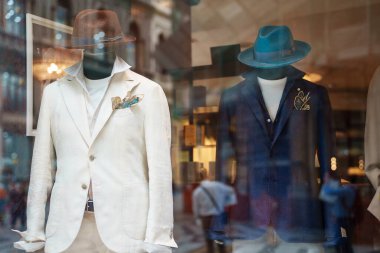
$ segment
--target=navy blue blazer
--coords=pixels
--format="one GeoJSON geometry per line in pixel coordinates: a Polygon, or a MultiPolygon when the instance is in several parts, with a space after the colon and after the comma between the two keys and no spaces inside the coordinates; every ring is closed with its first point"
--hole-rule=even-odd
{"type": "Polygon", "coordinates": [[[322,181],[324,173],[331,168],[331,159],[335,154],[335,135],[332,122],[332,112],[327,89],[321,86],[302,79],[304,73],[290,66],[287,70],[287,80],[275,121],[271,121],[254,71],[244,74],[245,80],[223,92],[220,103],[217,145],[216,174],[218,179],[224,181],[232,176],[228,173],[232,158],[236,163],[236,177],[234,183],[238,192],[248,197],[250,203],[239,203],[235,210],[241,211],[239,204],[248,209],[249,217],[245,222],[252,229],[243,236],[252,239],[262,236],[268,226],[272,226],[283,240],[291,242],[324,242],[324,210],[322,202],[318,198],[320,187],[318,180],[322,181]],[[320,166],[317,169],[315,161],[317,153],[320,166]]]}

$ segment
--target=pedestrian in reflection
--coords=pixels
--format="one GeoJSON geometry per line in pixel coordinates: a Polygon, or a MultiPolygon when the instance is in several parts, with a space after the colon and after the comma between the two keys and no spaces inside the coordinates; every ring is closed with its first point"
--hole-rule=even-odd
{"type": "Polygon", "coordinates": [[[4,220],[5,212],[5,206],[6,202],[7,194],[6,190],[3,184],[1,182],[0,184],[0,225],[3,226],[5,222],[4,220]]]}
{"type": "Polygon", "coordinates": [[[233,188],[220,182],[210,181],[208,177],[208,173],[206,169],[201,169],[199,175],[201,182],[199,186],[194,190],[192,197],[192,205],[195,218],[200,221],[204,234],[207,246],[208,253],[214,253],[215,242],[220,253],[224,253],[225,251],[224,238],[225,226],[227,222],[227,215],[225,211],[225,207],[236,204],[237,203],[236,196],[233,188]]]}
{"type": "Polygon", "coordinates": [[[328,238],[336,238],[330,241],[328,239],[326,245],[329,247],[334,247],[338,253],[353,253],[352,243],[353,221],[353,212],[352,208],[355,200],[355,189],[349,185],[342,185],[338,176],[332,170],[326,172],[320,195],[321,200],[325,202],[327,206],[327,217],[330,221],[326,232],[328,238]]]}
{"type": "Polygon", "coordinates": [[[21,224],[21,227],[24,229],[26,226],[26,208],[27,194],[25,189],[22,184],[18,182],[18,183],[14,184],[9,193],[10,210],[11,222],[11,227],[15,227],[18,220],[20,220],[21,224]]]}

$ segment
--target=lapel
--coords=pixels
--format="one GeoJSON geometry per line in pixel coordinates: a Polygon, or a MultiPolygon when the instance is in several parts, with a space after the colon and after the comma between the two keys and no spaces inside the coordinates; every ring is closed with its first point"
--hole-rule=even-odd
{"type": "Polygon", "coordinates": [[[289,94],[292,94],[293,89],[295,81],[294,79],[288,78],[281,98],[279,106],[279,110],[276,116],[274,131],[271,147],[273,147],[286,123],[294,108],[293,102],[294,98],[294,96],[289,96],[289,94]]]}
{"type": "Polygon", "coordinates": [[[95,123],[91,140],[90,145],[94,142],[101,131],[114,111],[112,109],[112,97],[120,96],[118,97],[123,98],[127,95],[127,92],[132,90],[140,83],[139,80],[131,75],[132,71],[128,70],[115,75],[111,79],[110,84],[106,92],[100,107],[97,118],[95,123]]]}
{"type": "Polygon", "coordinates": [[[293,111],[294,107],[293,102],[295,96],[289,95],[294,93],[294,85],[297,79],[302,78],[305,73],[291,66],[288,66],[286,72],[287,70],[287,76],[288,78],[280,102],[278,112],[276,116],[273,137],[271,142],[270,138],[267,125],[265,116],[266,106],[263,98],[262,93],[258,84],[257,77],[254,71],[250,71],[243,73],[243,77],[245,78],[242,90],[242,96],[247,103],[260,124],[272,148],[276,142],[285,126],[288,119],[293,111]]]}
{"type": "Polygon", "coordinates": [[[74,122],[87,146],[90,147],[112,114],[112,103],[111,98],[117,96],[124,98],[129,90],[130,92],[134,87],[138,85],[138,77],[128,68],[132,67],[117,55],[112,70],[110,82],[102,101],[99,109],[97,119],[95,123],[92,135],[90,135],[88,118],[85,98],[86,88],[84,83],[83,66],[82,67],[83,61],[81,61],[64,70],[68,75],[63,79],[68,82],[63,82],[60,89],[67,108],[74,122]]]}
{"type": "Polygon", "coordinates": [[[262,95],[259,87],[257,83],[257,79],[253,78],[247,78],[244,82],[242,89],[242,96],[245,101],[249,106],[250,109],[258,121],[261,126],[262,129],[266,136],[268,141],[270,140],[269,135],[268,129],[266,125],[265,117],[264,112],[265,106],[263,109],[262,100],[262,95]]]}
{"type": "Polygon", "coordinates": [[[61,81],[60,90],[62,97],[71,117],[79,131],[83,139],[89,147],[90,144],[90,139],[89,124],[88,120],[84,95],[84,91],[80,84],[76,78],[72,76],[66,76],[61,81]]]}
{"type": "Polygon", "coordinates": [[[110,83],[99,109],[98,116],[94,127],[92,136],[90,135],[85,100],[85,96],[80,79],[70,76],[64,77],[65,81],[60,86],[60,90],[67,108],[74,122],[87,146],[90,147],[112,114],[112,103],[111,98],[117,96],[124,98],[129,90],[130,91],[139,84],[138,79],[132,75],[130,70],[126,70],[112,76],[110,83]]]}

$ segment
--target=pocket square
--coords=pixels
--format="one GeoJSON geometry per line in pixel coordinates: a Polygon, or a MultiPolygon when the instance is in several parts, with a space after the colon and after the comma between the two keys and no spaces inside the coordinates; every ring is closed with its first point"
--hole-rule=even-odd
{"type": "Polygon", "coordinates": [[[296,109],[297,110],[306,111],[310,110],[309,99],[310,101],[310,92],[305,95],[303,91],[299,88],[298,89],[298,93],[294,100],[294,106],[296,109]]]}
{"type": "Polygon", "coordinates": [[[129,108],[135,105],[140,102],[143,98],[143,96],[142,94],[136,95],[131,96],[130,92],[129,91],[126,97],[122,99],[119,97],[112,97],[112,108],[113,110],[118,109],[122,109],[129,108]]]}

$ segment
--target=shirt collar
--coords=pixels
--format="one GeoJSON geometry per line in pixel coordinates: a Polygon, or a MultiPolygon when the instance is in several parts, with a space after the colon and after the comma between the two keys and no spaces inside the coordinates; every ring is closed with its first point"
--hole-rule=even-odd
{"type": "MultiPolygon", "coordinates": [[[[83,60],[81,60],[81,61],[63,70],[66,72],[66,73],[78,79],[79,82],[83,88],[87,91],[87,89],[85,85],[85,80],[83,72],[83,60]]],[[[113,68],[110,76],[112,79],[112,76],[118,73],[128,70],[131,66],[119,56],[116,56],[113,66],[113,68]]]]}

